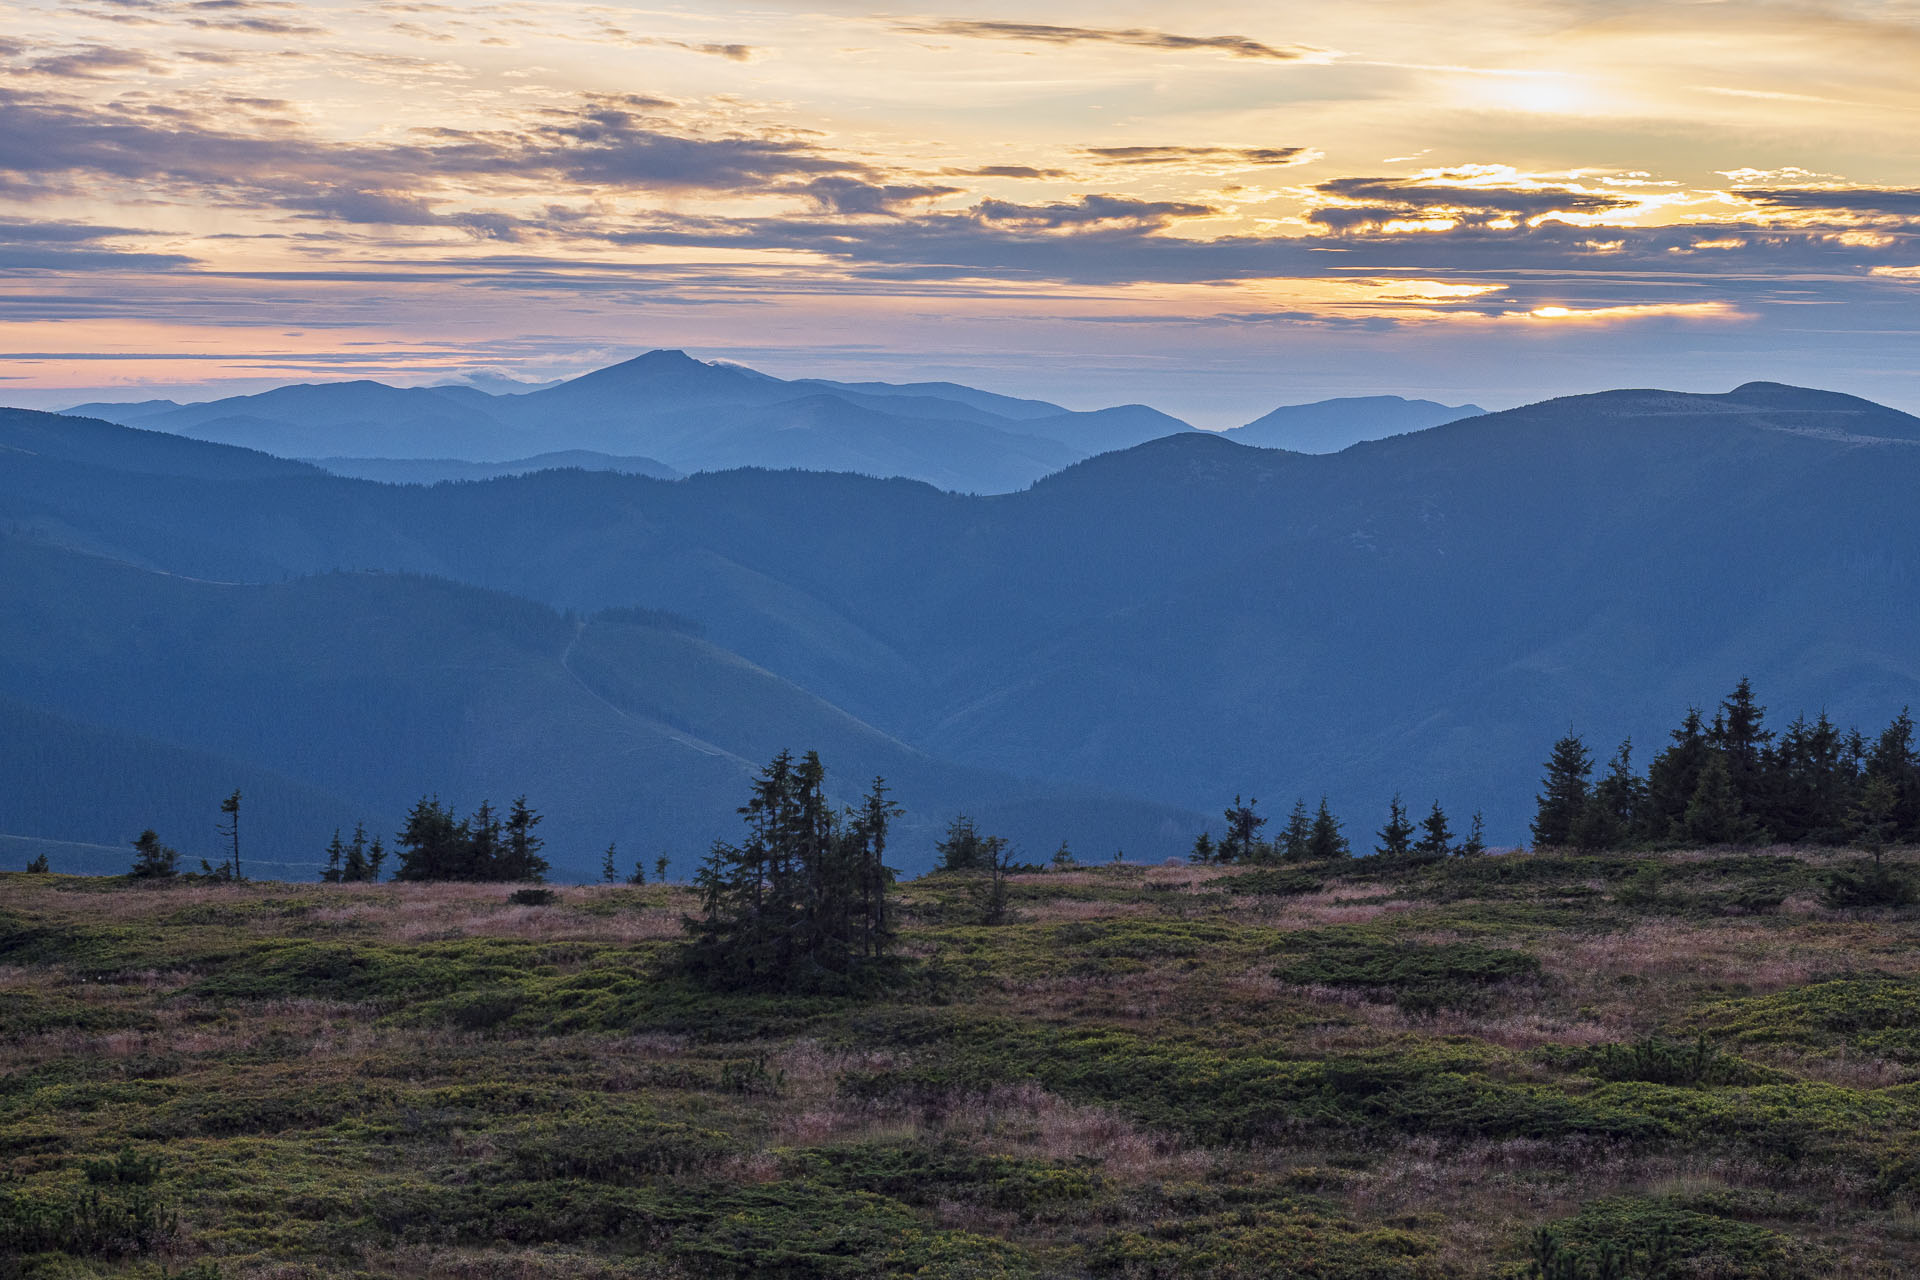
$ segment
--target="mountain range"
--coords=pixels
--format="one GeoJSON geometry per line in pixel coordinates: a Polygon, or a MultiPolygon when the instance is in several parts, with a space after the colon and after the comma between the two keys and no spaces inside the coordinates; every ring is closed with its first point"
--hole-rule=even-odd
{"type": "Polygon", "coordinates": [[[1920,562],[1920,419],[1846,395],[1756,382],[1719,396],[1625,389],[1485,414],[1319,456],[1250,447],[1215,433],[1185,430],[1079,462],[1018,492],[973,498],[904,479],[749,468],[672,479],[568,469],[433,487],[371,483],[239,448],[71,417],[12,410],[0,415],[0,579],[12,615],[0,627],[0,702],[16,740],[0,758],[0,833],[102,844],[130,839],[133,814],[85,795],[160,795],[176,777],[207,816],[232,784],[273,794],[282,848],[313,848],[348,814],[391,828],[406,803],[434,789],[461,806],[525,791],[548,812],[560,867],[584,875],[606,842],[685,861],[732,826],[746,776],[779,747],[819,747],[845,796],[885,772],[914,816],[897,861],[921,868],[942,823],[969,810],[1039,859],[1065,838],[1085,856],[1173,854],[1234,793],[1261,796],[1270,812],[1325,792],[1365,845],[1392,794],[1485,814],[1495,840],[1521,839],[1545,748],[1571,726],[1605,749],[1629,734],[1648,752],[1687,704],[1710,701],[1748,674],[1779,717],[1803,710],[1871,727],[1920,696],[1920,638],[1910,625],[1920,562]],[[98,757],[87,786],[48,790],[46,762],[98,757]]]}
{"type": "MultiPolygon", "coordinates": [[[[660,350],[569,380],[528,391],[492,393],[469,385],[400,388],[368,380],[280,387],[266,392],[185,405],[166,400],[76,405],[69,413],[292,457],[317,459],[335,473],[396,482],[425,483],[574,465],[663,476],[755,466],[905,477],[957,492],[1011,492],[1085,458],[1196,428],[1142,404],[1077,412],[1043,401],[1014,398],[947,382],[900,384],[778,378],[733,364],[701,362],[678,351],[660,350]]],[[[1386,397],[1365,397],[1283,408],[1231,433],[1246,443],[1318,452],[1437,424],[1480,410],[1386,397]]]]}

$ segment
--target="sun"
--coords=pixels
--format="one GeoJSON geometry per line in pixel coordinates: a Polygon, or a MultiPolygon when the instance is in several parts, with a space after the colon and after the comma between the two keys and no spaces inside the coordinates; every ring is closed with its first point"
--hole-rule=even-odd
{"type": "Polygon", "coordinates": [[[1469,98],[1481,108],[1533,114],[1587,114],[1599,109],[1598,92],[1589,77],[1562,72],[1525,70],[1480,73],[1469,88],[1469,98]]]}

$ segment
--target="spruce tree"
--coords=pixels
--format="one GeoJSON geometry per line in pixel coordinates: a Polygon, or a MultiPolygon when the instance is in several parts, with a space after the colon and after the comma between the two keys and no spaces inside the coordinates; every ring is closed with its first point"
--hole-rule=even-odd
{"type": "Polygon", "coordinates": [[[533,828],[542,821],[542,816],[528,806],[526,797],[522,795],[515,799],[504,826],[504,837],[501,847],[498,878],[510,882],[543,882],[551,864],[539,854],[545,842],[533,833],[533,828]]]}
{"type": "Polygon", "coordinates": [[[1685,815],[1684,832],[1686,840],[1695,846],[1706,847],[1736,843],[1747,839],[1752,829],[1743,814],[1726,756],[1716,750],[1709,756],[1685,815]]]}
{"type": "Polygon", "coordinates": [[[937,871],[990,871],[995,858],[1006,843],[1002,837],[981,835],[972,817],[960,814],[950,822],[945,838],[936,843],[935,849],[938,856],[937,871]]]}
{"type": "Polygon", "coordinates": [[[380,882],[387,852],[380,837],[376,836],[372,839],[367,856],[367,872],[366,879],[370,882],[380,882]]]}
{"type": "Polygon", "coordinates": [[[1331,812],[1327,797],[1322,795],[1313,823],[1309,840],[1309,858],[1315,861],[1329,861],[1351,857],[1351,846],[1342,829],[1342,825],[1331,812]]]}
{"type": "Polygon", "coordinates": [[[1698,788],[1700,775],[1712,750],[1698,708],[1689,708],[1681,726],[1672,732],[1670,744],[1651,762],[1646,782],[1646,797],[1638,827],[1641,842],[1655,843],[1685,839],[1686,810],[1698,788]]]}
{"type": "Polygon", "coordinates": [[[632,872],[626,878],[626,884],[633,886],[643,886],[648,882],[644,859],[636,859],[632,872]]]}
{"type": "Polygon", "coordinates": [[[365,882],[377,879],[377,868],[370,860],[364,823],[357,823],[352,839],[346,846],[341,879],[346,882],[365,882]]]}
{"type": "Polygon", "coordinates": [[[405,826],[395,839],[399,860],[394,879],[401,881],[430,881],[468,878],[468,831],[436,797],[422,797],[409,813],[405,826]]]}
{"type": "Polygon", "coordinates": [[[342,840],[340,829],[336,828],[326,851],[327,858],[321,877],[323,882],[336,884],[341,882],[344,874],[345,846],[342,840]]]}
{"type": "Polygon", "coordinates": [[[1897,814],[1899,797],[1896,789],[1886,776],[1876,775],[1868,778],[1848,818],[1849,837],[1857,846],[1871,854],[1877,866],[1885,849],[1899,833],[1897,814]]]}
{"type": "Polygon", "coordinates": [[[1708,734],[1709,742],[1724,756],[1739,809],[1750,825],[1756,827],[1764,801],[1766,752],[1773,735],[1763,728],[1765,708],[1758,704],[1749,680],[1743,676],[1734,690],[1722,703],[1708,734]]]}
{"type": "Polygon", "coordinates": [[[614,842],[610,842],[603,854],[602,869],[602,882],[608,884],[617,883],[619,878],[616,862],[616,846],[614,842]]]}
{"type": "Polygon", "coordinates": [[[1224,812],[1226,830],[1218,845],[1215,858],[1221,863],[1240,863],[1260,860],[1263,847],[1258,833],[1268,820],[1257,813],[1257,798],[1244,802],[1236,795],[1232,804],[1224,812]]]}
{"type": "Polygon", "coordinates": [[[1313,827],[1304,798],[1298,798],[1290,813],[1278,843],[1283,857],[1290,861],[1304,860],[1309,856],[1313,827]]]}
{"type": "Polygon", "coordinates": [[[1610,761],[1606,774],[1591,788],[1586,802],[1571,831],[1569,843],[1583,850],[1609,850],[1623,847],[1631,841],[1639,828],[1641,811],[1645,806],[1645,785],[1631,767],[1631,739],[1623,742],[1610,761]]]}
{"type": "Polygon", "coordinates": [[[666,855],[656,857],[654,865],[655,880],[660,883],[667,883],[668,873],[670,861],[666,855]]]}
{"type": "Polygon", "coordinates": [[[1588,796],[1588,780],[1592,767],[1591,757],[1581,740],[1570,733],[1555,743],[1547,764],[1532,830],[1535,847],[1560,847],[1572,844],[1575,826],[1586,804],[1588,796]]]}
{"type": "Polygon", "coordinates": [[[1909,709],[1903,708],[1877,739],[1865,759],[1863,785],[1877,778],[1883,780],[1894,796],[1892,819],[1896,840],[1920,842],[1920,759],[1915,750],[1915,723],[1909,709]]]}
{"type": "Polygon", "coordinates": [[[1472,816],[1469,831],[1455,851],[1459,857],[1477,857],[1485,854],[1487,850],[1485,839],[1483,814],[1477,810],[1472,816]]]}
{"type": "Polygon", "coordinates": [[[221,804],[222,819],[219,828],[220,834],[229,842],[231,878],[237,880],[242,879],[240,847],[240,812],[241,792],[236,788],[221,804]]]}
{"type": "Polygon", "coordinates": [[[505,875],[505,836],[503,823],[488,801],[483,799],[471,818],[457,824],[455,863],[457,870],[448,878],[473,881],[497,881],[510,878],[505,875]]]}
{"type": "Polygon", "coordinates": [[[1077,864],[1067,841],[1063,839],[1051,858],[1051,866],[1054,870],[1061,871],[1070,870],[1077,864]]]}
{"type": "MultiPolygon", "coordinates": [[[[884,862],[890,825],[905,811],[890,799],[884,779],[876,776],[859,809],[853,812],[845,847],[856,885],[855,897],[858,915],[859,956],[866,961],[878,960],[896,941],[888,895],[896,872],[884,862]]],[[[1064,840],[1055,855],[1056,866],[1064,858],[1069,866],[1073,860],[1064,840]]]]}
{"type": "Polygon", "coordinates": [[[1377,834],[1379,842],[1375,852],[1379,856],[1402,861],[1409,856],[1412,847],[1411,840],[1415,828],[1409,819],[1400,795],[1396,793],[1390,803],[1390,814],[1388,822],[1377,834]]]}
{"type": "Polygon", "coordinates": [[[50,864],[47,855],[42,853],[29,860],[24,869],[27,874],[50,874],[50,864]]]}
{"type": "Polygon", "coordinates": [[[1216,849],[1214,841],[1208,832],[1202,831],[1195,839],[1189,858],[1190,862],[1199,865],[1207,865],[1216,861],[1216,849]]]}
{"type": "Polygon", "coordinates": [[[172,879],[177,875],[179,853],[162,843],[153,829],[146,829],[132,842],[136,856],[129,873],[130,877],[136,879],[172,879]]]}
{"type": "MultiPolygon", "coordinates": [[[[825,800],[823,766],[811,751],[797,762],[785,751],[761,773],[741,814],[747,830],[741,843],[716,842],[694,878],[701,895],[701,915],[687,919],[683,958],[690,973],[713,985],[735,989],[826,990],[847,984],[883,954],[893,940],[885,893],[894,872],[883,864],[887,830],[898,811],[878,779],[862,807],[837,816],[825,800]]],[[[985,866],[999,884],[1004,875],[1004,840],[976,835],[975,855],[989,849],[995,861],[985,866]]]]}
{"type": "Polygon", "coordinates": [[[1441,805],[1436,799],[1429,814],[1420,824],[1420,839],[1414,844],[1412,852],[1418,858],[1435,860],[1445,858],[1453,852],[1453,835],[1441,805]]]}

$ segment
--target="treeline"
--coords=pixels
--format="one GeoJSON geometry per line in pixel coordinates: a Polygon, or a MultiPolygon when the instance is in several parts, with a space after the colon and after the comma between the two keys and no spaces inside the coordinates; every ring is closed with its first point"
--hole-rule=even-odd
{"type": "MultiPolygon", "coordinates": [[[[424,797],[412,808],[396,841],[397,864],[394,879],[400,881],[543,882],[550,866],[540,852],[545,842],[533,832],[543,818],[519,796],[503,819],[486,800],[469,817],[461,818],[436,797],[424,797]]],[[[376,867],[368,879],[379,878],[376,867]]]]}
{"type": "Polygon", "coordinates": [[[1755,844],[1851,845],[1874,851],[1896,844],[1920,843],[1920,759],[1915,758],[1914,719],[1905,709],[1871,741],[1855,729],[1841,730],[1823,713],[1811,723],[1802,715],[1777,734],[1768,729],[1750,682],[1743,678],[1707,721],[1697,708],[1690,710],[1642,775],[1633,767],[1631,741],[1622,743],[1596,778],[1594,759],[1579,736],[1567,735],[1554,744],[1547,763],[1531,832],[1535,846],[1590,850],[1755,844]]]}
{"type": "MultiPolygon", "coordinates": [[[[1323,795],[1316,811],[1310,815],[1304,798],[1296,801],[1284,826],[1268,839],[1261,835],[1269,820],[1257,812],[1258,799],[1244,802],[1237,796],[1223,814],[1226,832],[1217,840],[1207,831],[1197,837],[1189,860],[1204,864],[1235,864],[1292,861],[1330,861],[1354,856],[1352,845],[1323,795]]],[[[1419,824],[1414,823],[1398,794],[1390,801],[1388,820],[1378,832],[1372,855],[1401,862],[1477,856],[1487,852],[1482,815],[1475,813],[1464,836],[1458,836],[1438,800],[1419,824]]]]}

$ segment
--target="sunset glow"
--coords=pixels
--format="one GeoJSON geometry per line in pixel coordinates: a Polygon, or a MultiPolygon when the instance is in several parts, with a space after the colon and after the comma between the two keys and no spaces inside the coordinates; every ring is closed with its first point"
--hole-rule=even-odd
{"type": "Polygon", "coordinates": [[[106,0],[0,4],[0,343],[9,400],[43,405],[164,386],[236,391],[292,379],[432,380],[481,370],[541,381],[657,345],[750,361],[773,372],[964,379],[1085,402],[1148,398],[1214,426],[1284,397],[1389,390],[1502,403],[1610,383],[1719,385],[1761,375],[1834,385],[1918,405],[1914,379],[1920,181],[1911,161],[1920,3],[1689,5],[1474,0],[1439,11],[1366,0],[1310,11],[1241,4],[1099,6],[1055,0],[1038,15],[966,4],[940,12],[809,6],[643,8],[621,4],[106,0]],[[1436,316],[1580,330],[1515,370],[1484,323],[1436,324],[1436,316]]]}

